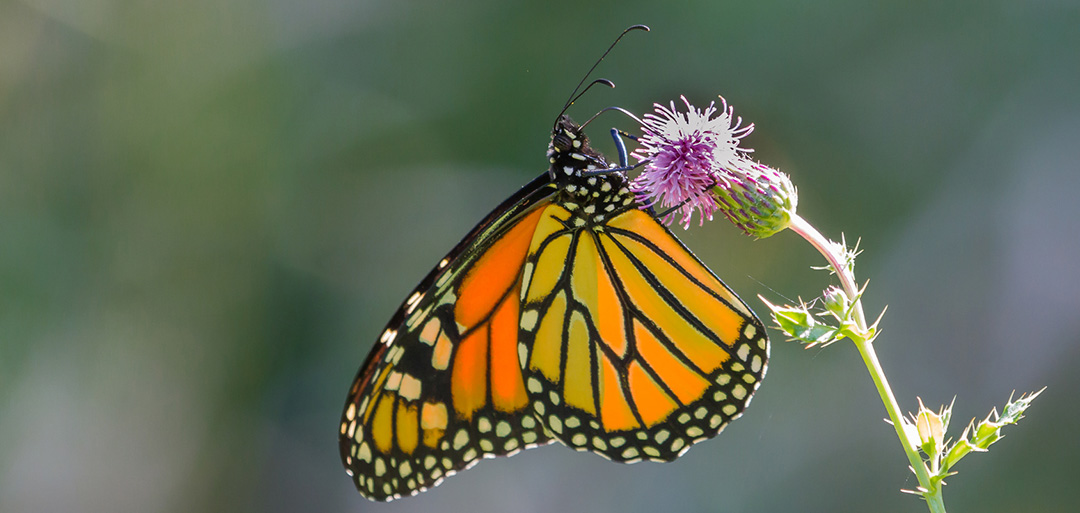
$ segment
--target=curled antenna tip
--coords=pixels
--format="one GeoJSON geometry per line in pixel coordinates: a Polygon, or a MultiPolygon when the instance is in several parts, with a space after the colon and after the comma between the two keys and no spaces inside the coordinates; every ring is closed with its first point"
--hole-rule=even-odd
{"type": "Polygon", "coordinates": [[[643,121],[631,112],[623,108],[616,106],[610,106],[602,109],[579,126],[583,129],[602,114],[609,111],[615,111],[620,112],[632,119],[640,125],[644,125],[643,121]]]}
{"type": "Polygon", "coordinates": [[[578,84],[571,93],[562,110],[557,117],[555,126],[557,126],[558,120],[578,98],[594,84],[601,83],[613,88],[615,87],[614,83],[606,79],[599,79],[594,81],[579,94],[579,91],[591,74],[622,38],[629,32],[635,30],[639,30],[650,31],[649,27],[640,24],[638,25],[633,25],[624,30],[611,44],[608,48],[586,73],[578,84]]]}
{"type": "MultiPolygon", "coordinates": [[[[578,99],[594,86],[598,84],[602,84],[610,87],[615,88],[614,82],[609,79],[601,78],[593,81],[567,103],[567,107],[574,104],[578,99]]],[[[564,107],[563,114],[566,110],[564,107]]],[[[560,112],[560,117],[562,114],[560,112]]]]}

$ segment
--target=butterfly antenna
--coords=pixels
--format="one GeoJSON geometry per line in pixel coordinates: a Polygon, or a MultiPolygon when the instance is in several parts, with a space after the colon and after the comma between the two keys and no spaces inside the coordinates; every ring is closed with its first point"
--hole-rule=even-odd
{"type": "Polygon", "coordinates": [[[601,78],[595,80],[592,82],[582,90],[567,103],[563,110],[560,114],[560,116],[564,113],[569,106],[572,105],[589,90],[594,86],[598,84],[602,84],[607,86],[611,88],[616,88],[615,84],[610,80],[605,78],[601,78]]]}
{"type": "MultiPolygon", "coordinates": [[[[624,30],[594,64],[581,80],[570,95],[562,110],[556,120],[564,114],[569,108],[585,91],[578,93],[591,74],[622,38],[628,33],[634,30],[639,30],[650,31],[648,26],[639,24],[631,26],[624,30]]],[[[593,85],[600,81],[595,81],[584,89],[586,90],[593,85]]],[[[610,81],[604,80],[609,86],[615,87],[610,81]]],[[[553,127],[557,126],[557,120],[553,127]]]]}
{"type": "Polygon", "coordinates": [[[635,115],[629,111],[620,107],[612,106],[602,109],[586,121],[579,126],[583,129],[602,114],[609,111],[617,111],[626,115],[635,121],[640,125],[644,125],[644,122],[635,115]]]}

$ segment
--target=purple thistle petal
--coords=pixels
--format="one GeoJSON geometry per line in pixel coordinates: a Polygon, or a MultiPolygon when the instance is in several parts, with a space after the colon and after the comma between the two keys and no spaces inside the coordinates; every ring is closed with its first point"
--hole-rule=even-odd
{"type": "MultiPolygon", "coordinates": [[[[714,102],[702,111],[693,107],[685,97],[680,97],[688,110],[684,113],[678,111],[674,102],[668,107],[654,103],[655,112],[643,115],[643,135],[639,140],[641,147],[633,153],[634,158],[649,162],[631,186],[644,207],[659,205],[664,210],[673,208],[681,215],[684,228],[688,227],[694,211],[699,212],[701,225],[706,219],[711,220],[718,207],[709,190],[714,186],[728,181],[723,169],[743,164],[748,149],[738,147],[739,140],[753,130],[753,124],[741,127],[741,117],[732,123],[733,109],[724,102],[718,117],[713,117],[718,111],[714,102]]],[[[664,219],[670,224],[675,212],[664,219]]]]}
{"type": "Polygon", "coordinates": [[[733,110],[723,99],[720,109],[714,102],[704,109],[694,108],[685,97],[680,97],[687,110],[680,113],[673,101],[667,106],[654,103],[654,112],[645,114],[641,121],[643,134],[639,139],[640,147],[631,155],[647,164],[630,185],[643,208],[658,206],[662,209],[672,211],[662,220],[669,224],[679,216],[684,227],[688,227],[695,211],[699,213],[701,224],[719,210],[733,223],[750,236],[767,237],[787,227],[797,206],[797,191],[786,174],[748,159],[749,149],[739,147],[740,140],[753,130],[754,124],[743,126],[741,117],[734,117],[733,110]]]}

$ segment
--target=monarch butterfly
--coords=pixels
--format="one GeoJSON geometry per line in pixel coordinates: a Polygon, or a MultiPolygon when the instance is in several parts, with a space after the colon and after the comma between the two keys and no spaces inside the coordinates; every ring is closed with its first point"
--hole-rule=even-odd
{"type": "Polygon", "coordinates": [[[493,210],[423,279],[390,320],[351,385],[339,428],[340,455],[359,492],[368,499],[386,501],[426,490],[484,458],[510,454],[555,441],[620,462],[675,460],[693,444],[715,436],[745,409],[765,372],[769,349],[765,328],[753,312],[634,197],[623,167],[610,166],[591,146],[580,125],[560,114],[548,148],[550,168],[493,210]]]}

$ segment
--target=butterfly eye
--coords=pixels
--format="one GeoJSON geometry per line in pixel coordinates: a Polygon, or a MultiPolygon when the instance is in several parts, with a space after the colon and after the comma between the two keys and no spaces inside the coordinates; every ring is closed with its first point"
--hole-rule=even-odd
{"type": "Polygon", "coordinates": [[[558,133],[553,136],[552,144],[556,151],[561,153],[571,151],[572,147],[572,139],[565,133],[558,133]]]}

